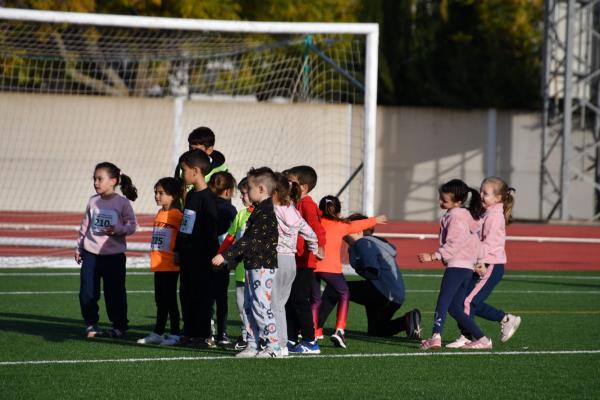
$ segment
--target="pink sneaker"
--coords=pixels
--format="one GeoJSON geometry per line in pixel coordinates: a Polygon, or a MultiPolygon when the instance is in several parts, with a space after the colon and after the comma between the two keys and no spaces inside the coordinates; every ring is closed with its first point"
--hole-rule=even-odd
{"type": "Polygon", "coordinates": [[[455,340],[455,341],[448,344],[444,347],[451,348],[461,348],[465,345],[471,343],[471,340],[470,340],[463,335],[460,336],[460,337],[455,340]]]}
{"type": "Polygon", "coordinates": [[[421,341],[420,349],[424,350],[437,350],[441,349],[442,342],[441,341],[441,337],[439,334],[435,334],[429,339],[428,339],[421,341]]]}
{"type": "Polygon", "coordinates": [[[491,350],[492,348],[492,342],[491,338],[483,337],[477,340],[471,342],[461,347],[461,349],[485,350],[491,350]]]}

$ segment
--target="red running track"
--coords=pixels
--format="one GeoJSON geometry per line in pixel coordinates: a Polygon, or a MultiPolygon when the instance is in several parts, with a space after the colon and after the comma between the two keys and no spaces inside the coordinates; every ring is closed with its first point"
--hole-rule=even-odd
{"type": "MultiPolygon", "coordinates": [[[[526,241],[507,241],[508,269],[517,270],[561,270],[600,271],[600,243],[566,243],[526,241]]],[[[74,239],[78,236],[76,230],[34,229],[28,230],[7,228],[6,224],[37,224],[77,226],[81,220],[81,214],[57,213],[0,212],[0,237],[15,237],[61,239],[74,239]]],[[[506,233],[510,236],[589,238],[600,239],[600,226],[571,226],[548,224],[521,224],[508,225],[506,233]]],[[[421,252],[433,252],[437,247],[437,239],[389,239],[398,249],[397,261],[402,268],[420,268],[433,269],[442,267],[441,263],[420,264],[415,256],[421,252]]],[[[438,222],[394,221],[377,227],[377,233],[383,233],[438,234],[438,222]]],[[[72,250],[68,249],[45,248],[20,246],[0,246],[0,256],[72,256],[72,250]]],[[[131,242],[149,242],[151,232],[138,232],[127,239],[131,242]]],[[[137,219],[142,227],[151,227],[153,215],[140,215],[137,219]]],[[[132,252],[128,255],[140,255],[140,252],[132,252]]]]}

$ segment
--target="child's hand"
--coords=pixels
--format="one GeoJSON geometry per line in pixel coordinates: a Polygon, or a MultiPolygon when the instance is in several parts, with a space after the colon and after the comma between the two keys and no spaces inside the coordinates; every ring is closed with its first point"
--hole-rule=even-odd
{"type": "Polygon", "coordinates": [[[323,247],[319,246],[318,249],[318,251],[316,257],[320,260],[324,260],[325,256],[325,251],[323,247]]]}
{"type": "Polygon", "coordinates": [[[225,261],[223,256],[221,254],[217,254],[212,260],[212,262],[213,266],[218,267],[222,265],[225,261]]]}
{"type": "Polygon", "coordinates": [[[75,251],[74,258],[77,264],[81,264],[82,260],[81,253],[80,255],[79,249],[76,249],[75,251]]]}
{"type": "Polygon", "coordinates": [[[418,259],[421,263],[434,261],[435,258],[433,257],[431,253],[422,253],[418,254],[418,259]]]}
{"type": "Polygon", "coordinates": [[[382,215],[375,217],[377,225],[378,224],[386,224],[388,220],[387,217],[388,216],[382,215]]]}
{"type": "Polygon", "coordinates": [[[484,277],[486,275],[487,271],[487,270],[486,266],[482,263],[478,263],[475,267],[474,270],[480,277],[484,277]]]}
{"type": "Polygon", "coordinates": [[[104,233],[109,236],[113,236],[117,233],[115,233],[115,229],[114,225],[112,225],[104,229],[104,233]]]}

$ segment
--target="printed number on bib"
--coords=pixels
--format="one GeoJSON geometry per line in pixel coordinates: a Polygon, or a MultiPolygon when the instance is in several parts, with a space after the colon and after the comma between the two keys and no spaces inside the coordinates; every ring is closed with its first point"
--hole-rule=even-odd
{"type": "Polygon", "coordinates": [[[94,233],[103,233],[108,227],[116,225],[118,218],[117,214],[115,210],[95,209],[92,212],[92,229],[94,233]]]}
{"type": "Polygon", "coordinates": [[[170,249],[171,238],[173,234],[173,229],[169,228],[163,228],[155,227],[153,231],[151,246],[151,249],[155,251],[169,251],[170,249]]]}
{"type": "Polygon", "coordinates": [[[194,225],[195,223],[196,216],[196,212],[192,210],[186,209],[185,208],[183,217],[180,228],[180,232],[187,234],[192,234],[194,225]]]}

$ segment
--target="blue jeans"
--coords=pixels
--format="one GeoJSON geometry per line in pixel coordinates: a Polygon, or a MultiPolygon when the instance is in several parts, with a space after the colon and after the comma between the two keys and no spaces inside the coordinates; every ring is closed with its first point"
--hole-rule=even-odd
{"type": "Polygon", "coordinates": [[[79,298],[82,315],[86,325],[96,325],[99,320],[99,312],[98,302],[100,298],[100,279],[103,280],[105,304],[108,317],[114,328],[124,331],[128,329],[127,308],[125,281],[125,271],[126,257],[124,253],[109,255],[98,255],[90,253],[84,250],[81,254],[82,262],[80,273],[80,289],[79,298]]]}
{"type": "Polygon", "coordinates": [[[443,276],[437,302],[434,318],[433,334],[442,333],[447,313],[451,315],[470,335],[476,339],[483,337],[484,335],[473,319],[464,311],[464,303],[467,288],[470,283],[473,273],[472,269],[450,267],[446,268],[443,276]]]}
{"type": "MultiPolygon", "coordinates": [[[[485,302],[495,288],[502,279],[504,274],[504,264],[487,265],[488,271],[484,277],[480,279],[477,274],[473,274],[471,281],[467,289],[467,296],[464,303],[465,311],[473,319],[478,316],[488,320],[500,322],[505,317],[506,313],[502,310],[496,308],[490,305],[485,302]]],[[[459,328],[464,336],[468,337],[468,333],[459,323],[459,328]]]]}

